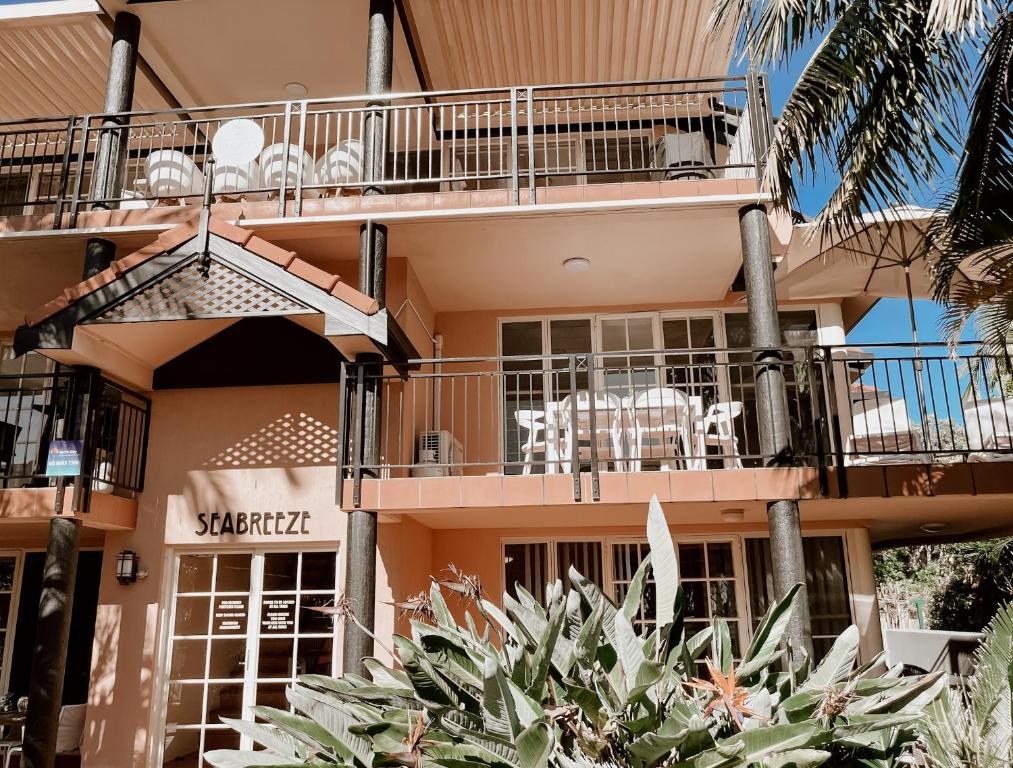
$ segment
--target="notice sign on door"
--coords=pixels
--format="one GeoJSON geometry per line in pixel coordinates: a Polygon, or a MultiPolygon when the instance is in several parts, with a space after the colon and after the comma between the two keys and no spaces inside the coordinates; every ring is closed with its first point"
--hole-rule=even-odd
{"type": "Polygon", "coordinates": [[[279,598],[264,598],[262,605],[262,616],[261,621],[262,631],[269,632],[293,632],[295,623],[295,598],[281,597],[279,598]]]}
{"type": "Polygon", "coordinates": [[[46,477],[77,476],[81,469],[81,459],[83,444],[81,440],[52,440],[49,446],[46,468],[46,477]]]}

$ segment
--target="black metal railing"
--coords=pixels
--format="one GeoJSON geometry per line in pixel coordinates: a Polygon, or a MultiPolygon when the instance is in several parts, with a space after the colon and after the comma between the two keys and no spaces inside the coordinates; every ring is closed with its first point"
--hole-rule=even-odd
{"type": "Polygon", "coordinates": [[[343,372],[341,471],[359,489],[361,478],[425,477],[455,475],[567,474],[573,478],[574,498],[580,498],[580,473],[591,473],[593,490],[602,471],[670,471],[794,465],[818,468],[824,488],[827,468],[867,464],[1013,460],[1013,367],[1008,359],[980,353],[974,344],[954,350],[942,344],[851,347],[784,347],[779,361],[756,363],[756,349],[675,349],[522,357],[481,357],[414,361],[407,377],[346,363],[343,372]],[[780,456],[765,454],[760,437],[763,420],[756,394],[758,370],[772,366],[785,382],[789,431],[780,456]],[[378,389],[381,406],[378,460],[366,461],[358,431],[366,391],[378,389]]]}
{"type": "Polygon", "coordinates": [[[840,427],[839,460],[845,463],[932,462],[959,460],[982,461],[1001,459],[1013,451],[1013,367],[1009,357],[981,353],[979,344],[969,343],[954,348],[940,343],[864,345],[861,350],[846,347],[828,351],[835,383],[840,427]]]}
{"type": "MultiPolygon", "coordinates": [[[[755,356],[752,350],[672,349],[625,352],[521,357],[465,358],[418,361],[407,379],[391,373],[377,377],[375,370],[347,364],[342,424],[347,436],[341,466],[348,477],[421,477],[460,474],[566,474],[572,476],[575,496],[580,497],[580,473],[591,472],[593,489],[600,472],[762,467],[775,459],[761,448],[755,356]],[[365,393],[378,387],[381,404],[379,462],[367,462],[356,436],[365,393]]],[[[777,369],[786,382],[791,462],[816,467],[828,444],[823,366],[813,348],[783,349],[783,361],[768,364],[777,369]]]]}
{"type": "Polygon", "coordinates": [[[396,94],[380,105],[368,104],[363,96],[27,120],[0,124],[0,215],[55,213],[54,226],[74,226],[79,213],[95,203],[116,209],[199,202],[205,173],[218,132],[227,125],[237,141],[251,146],[252,160],[238,167],[218,158],[214,187],[219,199],[275,200],[279,216],[300,215],[304,199],[359,193],[368,185],[382,185],[387,192],[503,189],[515,203],[537,202],[538,190],[549,186],[624,181],[718,178],[756,178],[770,132],[771,118],[763,75],[609,83],[532,86],[493,89],[396,94]],[[377,176],[363,167],[363,148],[372,141],[381,157],[377,176]],[[97,167],[95,160],[104,150],[116,158],[97,167]]]}
{"type": "Polygon", "coordinates": [[[73,486],[72,504],[75,511],[87,509],[89,493],[96,492],[130,495],[143,490],[150,405],[147,399],[102,377],[92,370],[62,368],[55,372],[0,376],[0,488],[73,486]]]}

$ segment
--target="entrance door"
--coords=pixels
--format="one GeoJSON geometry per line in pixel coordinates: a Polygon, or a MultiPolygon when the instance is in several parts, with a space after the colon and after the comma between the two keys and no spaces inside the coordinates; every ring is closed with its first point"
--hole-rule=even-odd
{"type": "Polygon", "coordinates": [[[221,722],[222,717],[251,719],[255,704],[289,709],[284,690],[302,674],[336,674],[336,629],[331,616],[311,609],[334,604],[337,597],[337,557],[334,551],[315,552],[239,552],[179,555],[176,559],[167,664],[167,691],[163,700],[165,725],[161,764],[189,768],[203,767],[202,754],[216,748],[251,749],[253,743],[221,722]]]}

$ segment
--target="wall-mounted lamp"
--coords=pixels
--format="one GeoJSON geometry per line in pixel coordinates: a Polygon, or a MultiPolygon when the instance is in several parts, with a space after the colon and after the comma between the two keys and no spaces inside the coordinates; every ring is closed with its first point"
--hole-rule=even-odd
{"type": "Polygon", "coordinates": [[[116,564],[116,577],[119,583],[124,585],[136,582],[138,575],[138,564],[139,560],[138,556],[134,551],[128,550],[123,550],[118,554],[116,564]]]}

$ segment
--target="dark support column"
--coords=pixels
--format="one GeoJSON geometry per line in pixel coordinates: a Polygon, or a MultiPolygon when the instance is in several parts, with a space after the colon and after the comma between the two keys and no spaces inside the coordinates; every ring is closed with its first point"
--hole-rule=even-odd
{"type": "MultiPolygon", "coordinates": [[[[115,17],[103,112],[107,114],[127,112],[132,108],[140,29],[140,19],[131,13],[120,12],[115,17]]],[[[118,197],[123,180],[126,159],[128,118],[116,116],[105,118],[100,129],[98,145],[95,156],[92,186],[94,199],[100,200],[118,197]]],[[[97,202],[92,204],[92,209],[107,209],[115,206],[109,202],[97,202]]]]}
{"type": "MultiPolygon", "coordinates": [[[[370,631],[374,629],[377,516],[375,511],[353,510],[348,513],[345,594],[359,622],[370,631]]],[[[370,107],[385,104],[382,96],[390,92],[392,78],[394,0],[370,0],[368,35],[366,86],[370,107]]],[[[381,423],[381,379],[383,363],[379,355],[357,355],[356,362],[367,365],[362,411],[357,422],[361,431],[361,464],[374,467],[378,464],[381,423]]],[[[360,229],[360,290],[384,307],[387,252],[387,230],[385,226],[368,222],[360,229]]],[[[366,112],[364,131],[364,195],[383,194],[382,167],[386,143],[386,127],[382,111],[366,112]]],[[[352,621],[345,621],[343,637],[343,671],[369,676],[361,660],[373,654],[373,639],[352,621]]]]}
{"type": "MultiPolygon", "coordinates": [[[[764,206],[757,204],[742,208],[739,213],[744,275],[747,294],[750,343],[754,349],[756,398],[760,444],[763,455],[771,457],[772,466],[791,466],[793,457],[781,341],[768,230],[767,213],[764,206]]],[[[794,647],[812,651],[811,627],[805,583],[806,579],[798,503],[792,499],[768,502],[768,517],[775,593],[779,599],[797,583],[803,583],[787,633],[788,638],[794,647]]]]}
{"type": "Polygon", "coordinates": [[[51,768],[54,764],[58,723],[61,706],[79,549],[80,520],[58,517],[51,521],[45,562],[34,653],[32,663],[30,688],[24,735],[23,764],[25,768],[51,768]]]}

